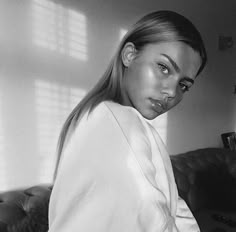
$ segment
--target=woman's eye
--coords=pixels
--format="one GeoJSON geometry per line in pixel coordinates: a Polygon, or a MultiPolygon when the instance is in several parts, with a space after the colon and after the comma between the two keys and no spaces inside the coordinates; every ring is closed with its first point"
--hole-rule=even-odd
{"type": "Polygon", "coordinates": [[[160,64],[158,64],[158,66],[162,73],[167,74],[169,74],[169,69],[166,65],[160,64]]]}
{"type": "Polygon", "coordinates": [[[186,92],[189,91],[190,87],[184,83],[179,83],[180,87],[182,91],[182,92],[186,92]]]}

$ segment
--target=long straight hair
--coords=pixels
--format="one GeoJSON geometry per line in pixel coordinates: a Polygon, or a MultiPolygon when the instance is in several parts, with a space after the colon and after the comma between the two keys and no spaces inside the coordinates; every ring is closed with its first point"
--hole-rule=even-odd
{"type": "Polygon", "coordinates": [[[180,41],[187,44],[199,53],[202,62],[197,74],[197,75],[201,72],[205,65],[207,60],[207,56],[204,44],[200,34],[193,24],[183,16],[173,11],[156,11],[145,16],[136,23],[133,26],[125,35],[107,69],[101,78],[97,83],[78,104],[69,115],[64,124],[61,131],[58,142],[56,167],[54,177],[55,178],[56,176],[62,152],[66,142],[69,136],[73,131],[80,117],[86,112],[90,112],[100,103],[106,100],[110,100],[121,104],[121,97],[122,95],[121,90],[124,68],[121,57],[122,50],[125,44],[129,42],[133,43],[137,51],[141,51],[146,45],[163,42],[180,41]]]}

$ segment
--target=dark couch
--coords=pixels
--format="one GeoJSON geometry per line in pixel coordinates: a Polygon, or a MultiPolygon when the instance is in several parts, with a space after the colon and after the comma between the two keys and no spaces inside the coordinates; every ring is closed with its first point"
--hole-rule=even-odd
{"type": "MultiPolygon", "coordinates": [[[[235,223],[233,219],[236,219],[236,153],[226,149],[212,148],[205,148],[173,156],[171,158],[179,194],[186,201],[196,218],[201,228],[201,232],[218,231],[226,232],[236,231],[235,223]]],[[[48,204],[52,186],[44,186],[40,185],[24,190],[18,190],[5,192],[0,194],[0,232],[46,232],[48,229],[48,204]]]]}
{"type": "Polygon", "coordinates": [[[0,194],[0,232],[46,232],[48,229],[48,205],[52,187],[48,186],[40,185],[41,186],[36,186],[22,190],[16,190],[12,191],[4,192],[0,194]]]}
{"type": "Polygon", "coordinates": [[[188,152],[171,157],[172,164],[179,194],[186,202],[192,211],[198,222],[202,232],[215,231],[236,232],[236,151],[230,151],[229,149],[207,148],[188,152]]]}

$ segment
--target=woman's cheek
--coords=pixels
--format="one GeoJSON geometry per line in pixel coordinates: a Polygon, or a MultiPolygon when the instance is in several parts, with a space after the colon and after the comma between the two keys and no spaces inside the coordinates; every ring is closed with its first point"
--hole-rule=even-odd
{"type": "Polygon", "coordinates": [[[147,68],[145,71],[145,81],[149,83],[147,84],[155,85],[160,82],[160,79],[157,73],[158,72],[156,72],[151,68],[147,68]]]}

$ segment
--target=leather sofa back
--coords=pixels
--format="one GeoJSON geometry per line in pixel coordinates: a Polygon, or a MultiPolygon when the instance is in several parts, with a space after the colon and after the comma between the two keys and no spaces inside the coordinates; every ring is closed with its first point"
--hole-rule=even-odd
{"type": "Polygon", "coordinates": [[[171,156],[171,159],[174,173],[179,194],[186,202],[193,212],[201,208],[220,210],[236,210],[236,153],[227,149],[215,148],[206,148],[192,151],[174,156],[171,156]]]}

